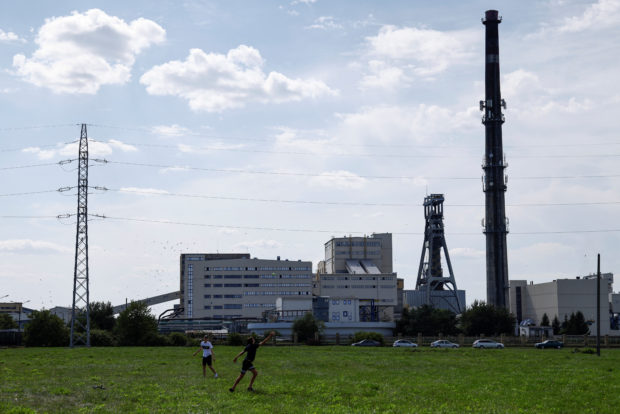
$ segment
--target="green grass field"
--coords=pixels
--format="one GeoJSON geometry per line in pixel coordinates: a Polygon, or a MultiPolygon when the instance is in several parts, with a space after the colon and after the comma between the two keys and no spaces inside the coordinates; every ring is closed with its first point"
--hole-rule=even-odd
{"type": "Polygon", "coordinates": [[[228,390],[239,372],[241,360],[233,365],[232,360],[242,347],[215,346],[216,366],[221,378],[202,377],[200,354],[192,358],[193,348],[177,347],[153,348],[28,348],[0,350],[0,413],[58,412],[173,413],[238,413],[255,412],[296,413],[467,413],[617,413],[620,409],[620,350],[603,350],[600,358],[593,354],[573,353],[571,349],[555,350],[518,349],[490,350],[459,349],[455,350],[384,348],[266,346],[259,349],[255,363],[259,373],[253,393],[246,391],[250,374],[246,376],[233,395],[228,390]]]}

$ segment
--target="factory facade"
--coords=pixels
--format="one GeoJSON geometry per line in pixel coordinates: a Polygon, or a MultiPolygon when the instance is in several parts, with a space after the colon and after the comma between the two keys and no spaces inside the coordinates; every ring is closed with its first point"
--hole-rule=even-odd
{"type": "MultiPolygon", "coordinates": [[[[560,322],[573,313],[581,311],[589,325],[591,334],[596,334],[596,326],[597,306],[596,289],[597,281],[595,276],[591,275],[570,279],[559,279],[549,282],[536,284],[522,280],[511,280],[509,290],[510,312],[516,317],[518,322],[529,319],[538,325],[545,313],[551,321],[556,316],[560,322]]],[[[601,324],[600,329],[601,335],[620,335],[620,330],[616,330],[613,322],[620,308],[613,305],[618,302],[618,294],[614,294],[612,288],[613,274],[605,273],[601,275],[600,294],[600,312],[601,324]]]]}

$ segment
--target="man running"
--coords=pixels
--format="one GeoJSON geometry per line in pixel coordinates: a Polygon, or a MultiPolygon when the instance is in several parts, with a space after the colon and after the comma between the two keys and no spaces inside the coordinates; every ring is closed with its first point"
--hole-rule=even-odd
{"type": "Polygon", "coordinates": [[[255,380],[258,373],[253,364],[256,354],[258,347],[265,344],[275,333],[272,331],[263,341],[257,344],[254,337],[250,337],[246,346],[243,351],[242,351],[234,358],[233,362],[236,363],[237,359],[242,355],[247,352],[247,354],[242,364],[241,373],[235,381],[234,385],[228,390],[233,393],[235,389],[248,370],[252,372],[252,377],[249,384],[248,391],[254,391],[253,384],[255,380]]]}
{"type": "Polygon", "coordinates": [[[203,340],[200,344],[200,348],[192,355],[195,356],[201,349],[203,352],[202,364],[203,372],[203,377],[207,378],[206,377],[206,366],[208,365],[210,370],[214,373],[214,378],[218,378],[218,375],[212,365],[212,361],[214,361],[215,357],[213,351],[213,346],[209,340],[209,336],[205,334],[203,340]]]}

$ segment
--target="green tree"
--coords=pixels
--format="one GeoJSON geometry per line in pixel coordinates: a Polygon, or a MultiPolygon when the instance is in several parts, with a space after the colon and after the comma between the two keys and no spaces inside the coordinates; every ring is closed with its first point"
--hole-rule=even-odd
{"type": "Polygon", "coordinates": [[[585,320],[584,314],[580,311],[575,312],[577,313],[571,313],[570,317],[567,319],[566,324],[561,333],[569,335],[584,335],[589,333],[589,327],[585,320]]]}
{"type": "Polygon", "coordinates": [[[557,316],[558,315],[556,315],[553,320],[551,326],[552,326],[554,335],[556,335],[560,333],[561,328],[561,324],[557,316]]]}
{"type": "Polygon", "coordinates": [[[114,317],[113,307],[110,302],[104,302],[91,302],[89,305],[90,320],[91,324],[91,329],[99,329],[108,331],[112,331],[115,326],[116,320],[114,317]]]}
{"type": "Polygon", "coordinates": [[[487,335],[510,334],[514,332],[515,319],[506,308],[498,308],[481,301],[475,301],[461,316],[461,327],[465,334],[473,336],[483,334],[487,335]]]}
{"type": "Polygon", "coordinates": [[[544,313],[541,320],[540,325],[541,326],[550,326],[550,322],[548,317],[546,313],[544,313]]]}
{"type": "Polygon", "coordinates": [[[116,322],[116,331],[120,345],[137,346],[143,346],[153,344],[153,339],[157,337],[157,322],[155,318],[150,312],[147,305],[142,302],[131,302],[124,311],[120,313],[116,322]]]}
{"type": "Polygon", "coordinates": [[[0,329],[17,329],[18,327],[17,323],[14,320],[9,314],[0,314],[0,329]]]}
{"type": "Polygon", "coordinates": [[[457,323],[455,314],[448,310],[434,308],[428,305],[424,305],[415,309],[404,308],[402,313],[401,318],[396,324],[396,333],[401,333],[404,335],[412,336],[421,333],[425,335],[436,335],[440,333],[450,335],[458,333],[457,323]]]}
{"type": "Polygon", "coordinates": [[[67,346],[69,343],[69,329],[61,318],[53,314],[48,310],[33,311],[30,322],[25,326],[24,337],[26,346],[67,346]]]}
{"type": "Polygon", "coordinates": [[[298,319],[294,321],[292,328],[293,332],[297,334],[298,339],[300,342],[304,342],[314,340],[315,334],[322,331],[324,326],[322,321],[318,320],[314,317],[312,313],[308,312],[303,317],[298,319]]]}

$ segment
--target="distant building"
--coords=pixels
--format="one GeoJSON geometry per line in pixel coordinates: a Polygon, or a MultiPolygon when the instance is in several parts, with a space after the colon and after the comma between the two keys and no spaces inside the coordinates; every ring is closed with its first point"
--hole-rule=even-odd
{"type": "MultiPolygon", "coordinates": [[[[520,322],[526,319],[530,319],[538,325],[545,313],[551,322],[556,316],[561,322],[577,311],[581,311],[589,325],[591,334],[596,334],[596,278],[591,276],[577,277],[573,279],[558,279],[551,282],[535,284],[524,280],[511,280],[509,289],[510,311],[520,322]]],[[[613,315],[612,310],[612,293],[613,273],[604,273],[602,277],[600,296],[600,307],[601,327],[600,331],[602,335],[620,335],[620,331],[611,328],[613,315]]]]}
{"type": "Polygon", "coordinates": [[[308,261],[270,260],[251,258],[249,254],[182,254],[180,258],[180,303],[184,310],[178,317],[190,319],[200,318],[209,319],[262,318],[264,310],[275,310],[277,297],[289,298],[294,297],[311,299],[312,291],[312,263],[308,261]]]}
{"type": "Polygon", "coordinates": [[[343,301],[349,301],[357,309],[343,310],[330,310],[329,322],[339,322],[336,318],[357,319],[361,322],[393,321],[395,310],[399,304],[397,293],[398,280],[396,274],[392,270],[392,235],[388,232],[361,237],[351,237],[333,238],[325,244],[325,260],[319,263],[317,273],[313,281],[313,287],[312,291],[314,296],[329,297],[332,302],[339,301],[341,307],[343,301]]]}

